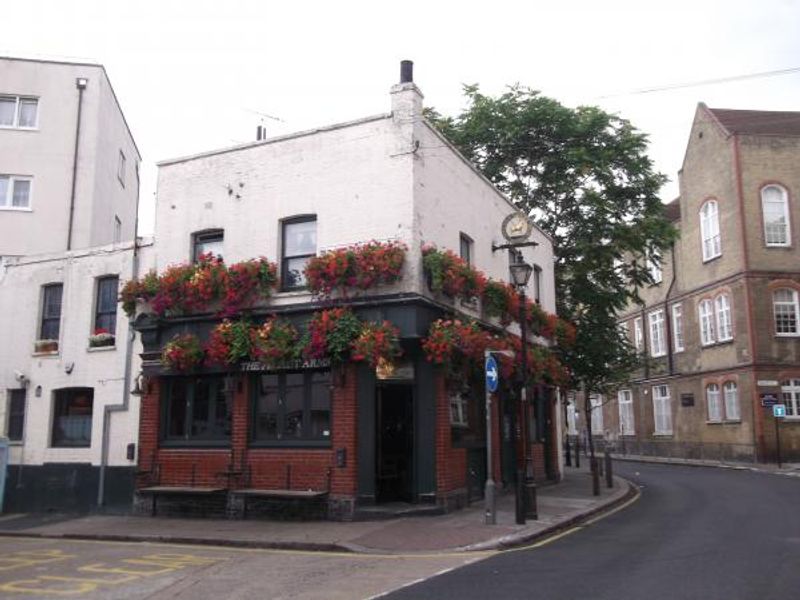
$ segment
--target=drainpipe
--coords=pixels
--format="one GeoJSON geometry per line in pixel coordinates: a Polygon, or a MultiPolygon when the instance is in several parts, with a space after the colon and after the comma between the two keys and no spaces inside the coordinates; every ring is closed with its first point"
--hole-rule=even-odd
{"type": "MultiPolygon", "coordinates": [[[[125,351],[125,363],[124,370],[122,400],[121,404],[107,405],[104,408],[102,427],[102,438],[97,500],[98,510],[105,506],[105,477],[109,451],[110,439],[110,424],[112,412],[126,412],[129,406],[132,368],[133,349],[135,337],[133,326],[134,317],[129,317],[128,322],[128,328],[125,351]]],[[[137,277],[139,268],[138,214],[139,208],[139,181],[137,172],[136,211],[131,267],[131,279],[137,277]]]]}
{"type": "Polygon", "coordinates": [[[675,284],[677,267],[675,260],[675,248],[674,243],[671,246],[672,276],[671,281],[664,300],[664,311],[666,327],[666,339],[668,355],[668,371],[669,375],[674,375],[674,364],[671,315],[669,308],[669,300],[675,284]]]}
{"type": "Polygon", "coordinates": [[[78,103],[73,161],[69,215],[68,228],[67,251],[72,250],[72,237],[74,214],[76,190],[77,170],[81,124],[82,106],[83,93],[88,83],[88,78],[80,77],[76,79],[76,86],[78,90],[78,103]]]}

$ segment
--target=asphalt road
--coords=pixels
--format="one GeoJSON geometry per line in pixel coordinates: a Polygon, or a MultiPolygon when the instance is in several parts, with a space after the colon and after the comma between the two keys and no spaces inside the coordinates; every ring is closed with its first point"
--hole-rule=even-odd
{"type": "Polygon", "coordinates": [[[800,600],[800,479],[737,470],[629,463],[615,463],[616,472],[641,486],[641,498],[629,507],[538,548],[505,552],[385,596],[391,600],[457,599],[644,600],[800,600]]]}

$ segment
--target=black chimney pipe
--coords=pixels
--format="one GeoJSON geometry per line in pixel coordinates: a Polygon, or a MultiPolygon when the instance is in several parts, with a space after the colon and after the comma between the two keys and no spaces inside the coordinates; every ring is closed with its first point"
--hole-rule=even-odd
{"type": "Polygon", "coordinates": [[[413,83],[413,61],[409,60],[402,60],[401,62],[400,83],[413,83]]]}

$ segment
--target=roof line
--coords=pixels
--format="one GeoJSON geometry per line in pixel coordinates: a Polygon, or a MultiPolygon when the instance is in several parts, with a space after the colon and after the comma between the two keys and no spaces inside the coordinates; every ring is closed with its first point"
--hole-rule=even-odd
{"type": "Polygon", "coordinates": [[[164,160],[156,162],[156,166],[162,167],[227,153],[299,138],[305,137],[319,133],[327,132],[367,123],[391,118],[391,113],[382,113],[376,115],[316,128],[301,131],[274,137],[264,140],[258,140],[189,155],[164,160]]]}
{"type": "Polygon", "coordinates": [[[6,56],[0,56],[0,60],[5,60],[25,62],[31,62],[43,64],[52,64],[100,68],[109,86],[113,98],[140,161],[142,160],[142,156],[115,91],[108,74],[103,64],[96,62],[84,62],[60,60],[6,56]]]}

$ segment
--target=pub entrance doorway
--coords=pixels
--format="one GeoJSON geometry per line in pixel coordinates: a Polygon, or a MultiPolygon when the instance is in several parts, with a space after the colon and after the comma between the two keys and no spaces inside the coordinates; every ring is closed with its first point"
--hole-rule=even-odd
{"type": "Polygon", "coordinates": [[[413,389],[412,385],[391,383],[378,386],[377,391],[376,430],[376,499],[378,503],[397,502],[413,502],[413,457],[414,451],[413,389]]]}

